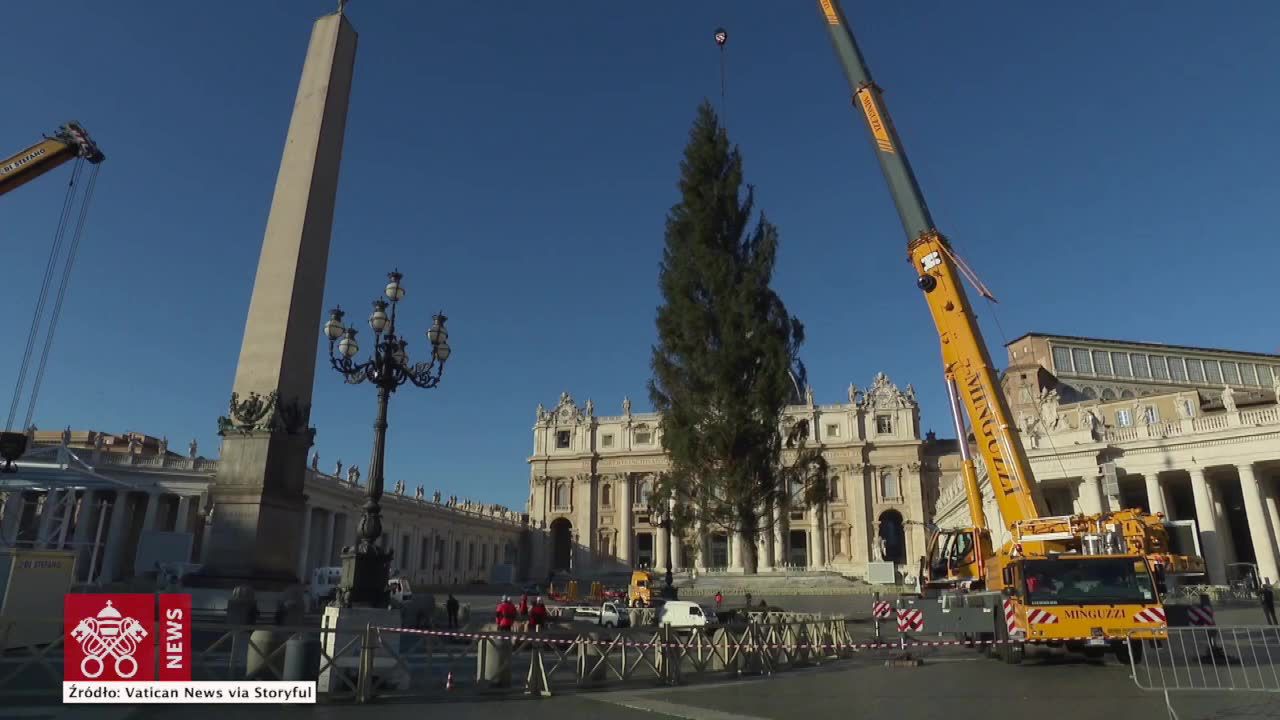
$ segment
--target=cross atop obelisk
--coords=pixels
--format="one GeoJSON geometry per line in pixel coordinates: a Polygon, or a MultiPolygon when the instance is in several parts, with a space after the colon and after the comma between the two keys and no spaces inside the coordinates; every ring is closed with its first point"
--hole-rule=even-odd
{"type": "Polygon", "coordinates": [[[244,582],[259,586],[294,583],[298,571],[306,457],[314,434],[309,422],[316,353],[323,314],[323,294],[348,105],[358,36],[343,13],[345,1],[340,0],[338,11],[315,21],[302,71],[265,232],[238,363],[229,413],[218,421],[223,440],[221,458],[210,501],[216,505],[205,577],[222,585],[244,582]]]}

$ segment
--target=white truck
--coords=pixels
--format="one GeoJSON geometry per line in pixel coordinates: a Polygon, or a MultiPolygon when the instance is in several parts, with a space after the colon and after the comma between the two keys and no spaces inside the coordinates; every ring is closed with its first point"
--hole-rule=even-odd
{"type": "Polygon", "coordinates": [[[627,608],[620,603],[606,601],[598,607],[591,607],[583,606],[574,608],[574,618],[592,621],[607,628],[620,628],[630,626],[630,616],[627,608]]]}
{"type": "MultiPolygon", "coordinates": [[[[321,608],[335,598],[337,590],[341,582],[341,566],[315,567],[307,593],[312,608],[321,608]]],[[[412,600],[412,590],[408,578],[400,575],[393,574],[389,581],[388,586],[391,596],[391,607],[400,607],[412,600]]]]}

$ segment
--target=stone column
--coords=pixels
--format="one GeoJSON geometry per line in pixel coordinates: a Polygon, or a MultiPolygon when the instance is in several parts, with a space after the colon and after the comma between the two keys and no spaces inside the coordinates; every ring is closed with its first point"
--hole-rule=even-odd
{"type": "Polygon", "coordinates": [[[309,582],[311,571],[309,563],[310,559],[312,512],[311,504],[307,504],[304,508],[302,531],[297,573],[301,583],[305,585],[309,582]]]}
{"type": "Polygon", "coordinates": [[[655,541],[654,546],[656,556],[654,560],[653,567],[655,571],[664,571],[668,568],[666,567],[667,549],[667,534],[665,528],[659,527],[655,529],[655,541]]]}
{"type": "Polygon", "coordinates": [[[735,531],[731,531],[726,533],[728,553],[728,570],[737,570],[742,568],[742,563],[740,541],[741,543],[740,535],[735,531]]]}
{"type": "Polygon", "coordinates": [[[1212,483],[1211,492],[1217,525],[1221,542],[1224,563],[1229,564],[1237,562],[1236,550],[1232,528],[1232,523],[1226,512],[1222,488],[1212,483]]]}
{"type": "Polygon", "coordinates": [[[632,549],[634,545],[633,534],[632,485],[633,481],[630,474],[623,474],[617,488],[618,492],[616,494],[619,499],[619,516],[618,559],[628,567],[634,567],[632,549]]]}
{"type": "Polygon", "coordinates": [[[160,491],[157,489],[148,491],[143,521],[141,529],[144,533],[155,529],[159,506],[163,496],[160,491]]]}
{"type": "Polygon", "coordinates": [[[1265,579],[1271,582],[1280,581],[1280,573],[1277,569],[1277,558],[1273,538],[1268,526],[1268,519],[1258,479],[1251,463],[1244,463],[1237,466],[1245,507],[1250,536],[1256,557],[1259,580],[1265,579]]]}
{"type": "Polygon", "coordinates": [[[1096,514],[1104,512],[1102,485],[1102,480],[1100,476],[1095,475],[1082,478],[1079,487],[1079,495],[1082,514],[1096,514]]]}
{"type": "Polygon", "coordinates": [[[233,387],[233,397],[245,404],[230,413],[235,429],[224,428],[219,469],[211,491],[218,510],[204,584],[223,587],[249,583],[261,590],[280,589],[296,582],[297,554],[302,519],[307,455],[314,436],[309,417],[323,314],[324,288],[348,104],[353,76],[357,37],[347,18],[340,11],[315,20],[286,138],[259,259],[233,387]]]}
{"type": "Polygon", "coordinates": [[[5,493],[5,502],[3,515],[0,519],[0,545],[12,546],[16,543],[25,509],[26,499],[24,492],[20,490],[13,490],[5,493]]]}
{"type": "Polygon", "coordinates": [[[762,552],[759,553],[758,564],[758,570],[762,572],[770,571],[774,568],[776,553],[775,541],[776,531],[776,526],[768,529],[764,534],[762,552]]]}
{"type": "MultiPolygon", "coordinates": [[[[75,528],[72,539],[72,543],[77,553],[77,576],[87,575],[94,549],[92,545],[97,529],[98,514],[97,491],[90,489],[86,489],[81,497],[76,515],[75,528]]],[[[84,580],[92,580],[85,576],[84,580]]]]}
{"type": "Polygon", "coordinates": [[[697,520],[694,525],[695,543],[695,556],[694,560],[696,570],[701,573],[706,571],[707,567],[707,549],[706,536],[704,530],[704,526],[701,520],[697,520]]]}
{"type": "Polygon", "coordinates": [[[789,562],[788,540],[789,540],[787,529],[788,517],[786,509],[780,504],[774,508],[775,524],[773,534],[775,539],[774,548],[775,553],[774,562],[774,567],[785,567],[789,562]]]}
{"type": "Polygon", "coordinates": [[[1222,539],[1219,534],[1215,508],[1212,496],[1212,490],[1205,476],[1203,468],[1193,467],[1188,470],[1192,486],[1197,523],[1200,533],[1201,544],[1207,570],[1211,584],[1226,584],[1226,571],[1222,548],[1222,539]]]}
{"type": "Polygon", "coordinates": [[[99,577],[104,582],[110,582],[115,580],[119,574],[122,556],[125,550],[124,545],[128,531],[129,507],[129,493],[124,490],[117,490],[110,512],[108,533],[105,541],[106,545],[99,577]]]}
{"type": "Polygon", "coordinates": [[[1167,508],[1164,495],[1163,488],[1158,472],[1144,476],[1146,487],[1148,507],[1150,513],[1155,514],[1163,514],[1167,519],[1169,514],[1167,508]]]}
{"type": "Polygon", "coordinates": [[[179,496],[175,520],[174,531],[178,533],[184,533],[189,531],[190,524],[191,504],[192,496],[184,494],[179,496]]]}
{"type": "Polygon", "coordinates": [[[45,493],[39,514],[38,531],[34,548],[45,548],[53,546],[52,529],[62,490],[52,489],[45,493]]]}
{"type": "Polygon", "coordinates": [[[323,566],[332,566],[333,562],[333,547],[336,519],[336,515],[334,511],[330,510],[326,510],[326,520],[320,559],[323,566]]]}
{"type": "Polygon", "coordinates": [[[1264,500],[1267,508],[1270,525],[1274,538],[1277,544],[1277,549],[1280,550],[1280,507],[1278,507],[1277,489],[1275,479],[1260,478],[1261,487],[1264,500]]]}
{"type": "MultiPolygon", "coordinates": [[[[822,511],[819,507],[813,511],[814,523],[814,535],[815,561],[810,564],[818,568],[824,568],[826,565],[826,551],[825,524],[824,519],[821,515],[822,511]]],[[[904,541],[907,534],[904,527],[904,541]]]]}

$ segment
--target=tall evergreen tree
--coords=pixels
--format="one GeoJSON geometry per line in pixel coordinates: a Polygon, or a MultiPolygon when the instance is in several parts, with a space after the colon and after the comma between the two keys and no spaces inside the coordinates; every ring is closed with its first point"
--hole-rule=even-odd
{"type": "Polygon", "coordinates": [[[740,152],[732,145],[708,102],[699,107],[681,165],[680,200],[668,213],[659,282],[664,301],[657,311],[658,344],[652,350],[651,404],[662,414],[662,438],[672,466],[660,486],[658,500],[677,496],[675,526],[678,530],[698,519],[706,530],[719,528],[738,536],[746,571],[756,571],[756,540],[773,525],[771,508],[786,499],[780,461],[783,442],[778,426],[783,412],[804,382],[804,369],[797,356],[804,337],[802,324],[790,314],[770,285],[778,251],[778,230],[761,215],[752,227],[755,194],[749,184],[743,193],[743,164],[740,152]]]}

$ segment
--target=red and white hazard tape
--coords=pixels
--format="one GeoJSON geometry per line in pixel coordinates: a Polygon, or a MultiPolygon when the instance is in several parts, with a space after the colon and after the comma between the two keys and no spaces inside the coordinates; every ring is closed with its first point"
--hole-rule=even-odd
{"type": "MultiPolygon", "coordinates": [[[[983,640],[891,641],[840,643],[742,643],[744,652],[768,648],[817,649],[850,650],[885,649],[909,647],[972,647],[1030,643],[1036,644],[1098,640],[1096,637],[1081,636],[1065,638],[1011,640],[983,640]]],[[[536,634],[469,633],[453,631],[389,627],[373,627],[380,632],[419,635],[435,637],[474,640],[481,639],[562,645],[587,644],[645,649],[666,647],[671,648],[689,647],[683,643],[654,641],[650,642],[576,638],[552,637],[536,634]]],[[[1122,641],[1124,637],[1108,636],[1104,639],[1122,641]]]]}

